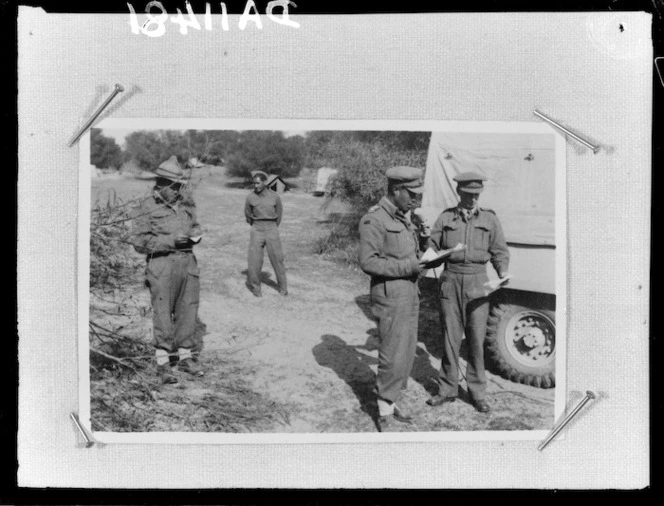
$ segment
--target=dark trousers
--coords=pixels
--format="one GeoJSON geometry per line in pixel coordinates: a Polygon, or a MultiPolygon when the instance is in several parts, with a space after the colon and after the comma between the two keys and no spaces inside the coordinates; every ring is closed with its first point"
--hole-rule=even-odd
{"type": "Polygon", "coordinates": [[[258,221],[253,224],[251,228],[248,255],[248,284],[251,290],[259,293],[261,289],[261,280],[260,276],[262,269],[264,257],[264,253],[263,249],[266,247],[270,262],[274,270],[280,291],[287,291],[287,284],[283,253],[278,228],[275,222],[271,221],[258,221]]]}
{"type": "Polygon", "coordinates": [[[489,313],[489,300],[484,294],[483,284],[488,280],[486,273],[466,274],[444,271],[440,286],[441,314],[441,324],[443,328],[444,348],[439,378],[440,386],[440,396],[458,396],[459,369],[458,365],[460,346],[465,332],[468,351],[466,378],[471,400],[476,401],[485,399],[486,377],[484,365],[484,343],[489,313]]]}
{"type": "Polygon", "coordinates": [[[190,252],[180,252],[154,258],[149,258],[146,271],[147,284],[150,290],[153,312],[154,345],[158,348],[164,349],[170,353],[176,352],[178,348],[187,348],[196,351],[202,348],[201,332],[196,332],[197,327],[200,287],[199,270],[195,256],[190,252]]]}
{"type": "Polygon", "coordinates": [[[419,293],[417,283],[409,280],[391,280],[373,285],[371,289],[371,306],[372,312],[377,322],[380,342],[376,383],[376,392],[379,398],[395,403],[401,391],[406,387],[408,378],[413,366],[416,349],[418,330],[419,306],[419,293]]]}

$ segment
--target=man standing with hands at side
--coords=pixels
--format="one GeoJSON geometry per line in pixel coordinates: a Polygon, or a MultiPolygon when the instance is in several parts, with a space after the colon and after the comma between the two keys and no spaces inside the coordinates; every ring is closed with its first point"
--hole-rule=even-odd
{"type": "Polygon", "coordinates": [[[404,214],[419,206],[422,192],[422,170],[410,167],[395,167],[387,170],[387,194],[362,217],[359,225],[360,241],[359,261],[361,269],[371,276],[370,291],[372,313],[376,319],[380,338],[377,376],[375,389],[379,413],[378,425],[381,431],[388,426],[392,419],[409,424],[413,419],[396,405],[401,390],[405,388],[414,362],[418,333],[419,299],[418,276],[422,269],[420,261],[420,242],[417,231],[404,214]]]}
{"type": "Polygon", "coordinates": [[[509,252],[499,220],[494,211],[478,207],[479,196],[483,189],[484,176],[474,172],[465,172],[454,177],[460,201],[458,206],[443,211],[433,226],[430,239],[434,249],[441,250],[452,248],[459,243],[465,244],[466,248],[447,257],[439,289],[441,301],[441,322],[443,329],[444,349],[439,377],[439,393],[426,402],[433,407],[456,400],[458,394],[459,354],[462,338],[465,332],[469,355],[467,364],[466,377],[471,401],[478,412],[487,413],[491,410],[485,398],[486,380],[484,365],[484,343],[489,312],[489,300],[485,293],[484,285],[488,280],[485,264],[490,261],[501,279],[508,279],[509,252]]]}
{"type": "Polygon", "coordinates": [[[253,171],[252,175],[254,190],[247,197],[245,201],[245,216],[247,223],[251,225],[250,240],[248,252],[248,278],[247,285],[255,297],[261,297],[261,273],[264,257],[263,247],[267,247],[268,256],[276,275],[279,293],[284,296],[288,295],[286,273],[284,263],[284,257],[278,228],[281,222],[283,211],[281,199],[278,194],[266,187],[267,175],[264,171],[253,171]]]}

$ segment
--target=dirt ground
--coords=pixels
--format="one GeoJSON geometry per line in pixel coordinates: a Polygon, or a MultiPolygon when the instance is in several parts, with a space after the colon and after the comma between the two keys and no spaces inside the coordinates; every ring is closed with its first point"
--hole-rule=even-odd
{"type": "MultiPolygon", "coordinates": [[[[200,169],[195,198],[205,237],[195,250],[201,272],[200,317],[208,327],[201,361],[207,372],[204,379],[183,381],[176,389],[183,403],[195,396],[205,399],[218,397],[223,381],[241,381],[246,391],[246,403],[259,403],[266,416],[250,430],[277,433],[318,433],[375,432],[375,402],[372,395],[377,363],[377,333],[369,309],[369,278],[356,267],[313,253],[314,242],[329,232],[328,212],[322,210],[323,199],[297,189],[283,194],[284,216],[280,229],[287,271],[289,295],[284,297],[277,292],[273,270],[266,255],[262,273],[264,284],[262,298],[255,298],[245,286],[249,227],[244,220],[243,207],[248,190],[236,181],[227,179],[221,168],[200,169]]],[[[537,388],[513,383],[489,372],[487,399],[493,408],[490,414],[480,414],[468,403],[462,380],[461,401],[433,409],[424,402],[437,391],[435,381],[441,358],[441,335],[434,284],[422,279],[418,348],[414,367],[400,405],[415,417],[412,425],[393,423],[390,431],[457,431],[549,429],[554,423],[554,390],[537,388]]],[[[152,183],[128,177],[93,179],[93,199],[112,187],[123,199],[144,193],[152,183]]],[[[154,430],[193,430],[184,406],[177,420],[154,426],[154,430]]],[[[149,340],[150,318],[140,317],[145,339],[149,340]]],[[[149,304],[146,289],[139,295],[149,304]]],[[[466,367],[462,349],[462,371],[466,367]]],[[[229,426],[228,431],[242,430],[229,426]]],[[[332,211],[343,211],[342,205],[332,211]]]]}

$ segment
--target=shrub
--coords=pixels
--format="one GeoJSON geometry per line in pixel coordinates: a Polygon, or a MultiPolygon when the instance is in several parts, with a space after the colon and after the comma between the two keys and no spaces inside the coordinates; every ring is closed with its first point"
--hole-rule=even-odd
{"type": "Polygon", "coordinates": [[[425,168],[427,154],[429,133],[413,132],[341,132],[340,135],[319,136],[328,139],[316,145],[316,161],[318,165],[336,168],[339,172],[330,179],[326,205],[334,199],[338,199],[350,205],[351,212],[342,220],[335,222],[328,237],[316,243],[315,250],[321,253],[349,249],[351,253],[344,257],[350,259],[358,257],[352,250],[357,249],[358,225],[361,217],[369,208],[377,203],[386,191],[385,171],[391,167],[405,165],[420,168],[425,168]]]}
{"type": "Polygon", "coordinates": [[[285,137],[281,131],[243,131],[240,135],[237,143],[226,159],[226,164],[230,175],[249,179],[251,171],[260,170],[270,174],[274,174],[284,177],[294,177],[298,175],[303,166],[305,155],[305,147],[304,140],[301,136],[285,137]]]}
{"type": "Polygon", "coordinates": [[[122,164],[123,160],[123,153],[121,149],[113,138],[107,137],[102,134],[100,129],[91,129],[90,163],[99,168],[110,168],[118,170],[122,164]]]}
{"type": "Polygon", "coordinates": [[[394,166],[407,165],[421,168],[425,168],[430,132],[359,131],[339,132],[316,131],[307,133],[307,163],[317,167],[333,167],[339,172],[330,180],[330,198],[337,198],[350,204],[356,213],[362,214],[385,194],[386,184],[384,174],[387,169],[394,166]]]}

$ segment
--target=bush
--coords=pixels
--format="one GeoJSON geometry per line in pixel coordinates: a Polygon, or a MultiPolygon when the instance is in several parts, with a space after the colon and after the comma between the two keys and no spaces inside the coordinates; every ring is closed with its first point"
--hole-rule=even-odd
{"type": "MultiPolygon", "coordinates": [[[[173,136],[169,140],[165,131],[136,131],[128,135],[125,140],[126,146],[125,155],[126,161],[132,161],[138,165],[142,170],[153,171],[164,161],[174,154],[182,147],[180,146],[172,146],[173,136]]],[[[185,160],[179,159],[181,162],[185,160]]]]}
{"type": "Polygon", "coordinates": [[[98,168],[110,168],[118,170],[123,162],[123,153],[121,149],[113,138],[107,137],[102,134],[100,129],[91,129],[90,163],[98,168]]]}
{"type": "Polygon", "coordinates": [[[351,263],[357,259],[358,224],[362,215],[385,195],[387,185],[384,171],[391,167],[404,165],[419,168],[425,168],[430,133],[426,132],[316,132],[313,141],[308,137],[311,160],[318,166],[327,166],[335,168],[339,171],[330,180],[328,185],[329,191],[326,204],[336,198],[350,205],[351,212],[341,220],[337,220],[331,228],[329,236],[319,241],[315,246],[316,253],[330,253],[336,250],[347,251],[342,257],[344,261],[351,263]]]}
{"type": "Polygon", "coordinates": [[[425,168],[430,133],[424,132],[340,132],[338,136],[333,136],[328,142],[319,148],[316,157],[317,166],[328,166],[339,170],[329,183],[330,194],[328,198],[337,198],[350,204],[355,214],[362,215],[385,194],[386,186],[385,171],[391,167],[404,165],[420,168],[425,168]]]}
{"type": "Polygon", "coordinates": [[[92,291],[98,290],[105,291],[121,288],[127,284],[133,284],[140,267],[129,241],[129,223],[131,211],[136,202],[132,201],[124,203],[111,190],[105,202],[97,201],[93,206],[91,214],[90,247],[90,287],[92,291]]]}
{"type": "Polygon", "coordinates": [[[296,177],[302,168],[305,157],[305,145],[304,140],[301,136],[285,137],[281,131],[245,131],[240,133],[238,141],[226,159],[229,175],[250,179],[252,170],[260,170],[270,174],[274,174],[284,177],[296,177]]]}

